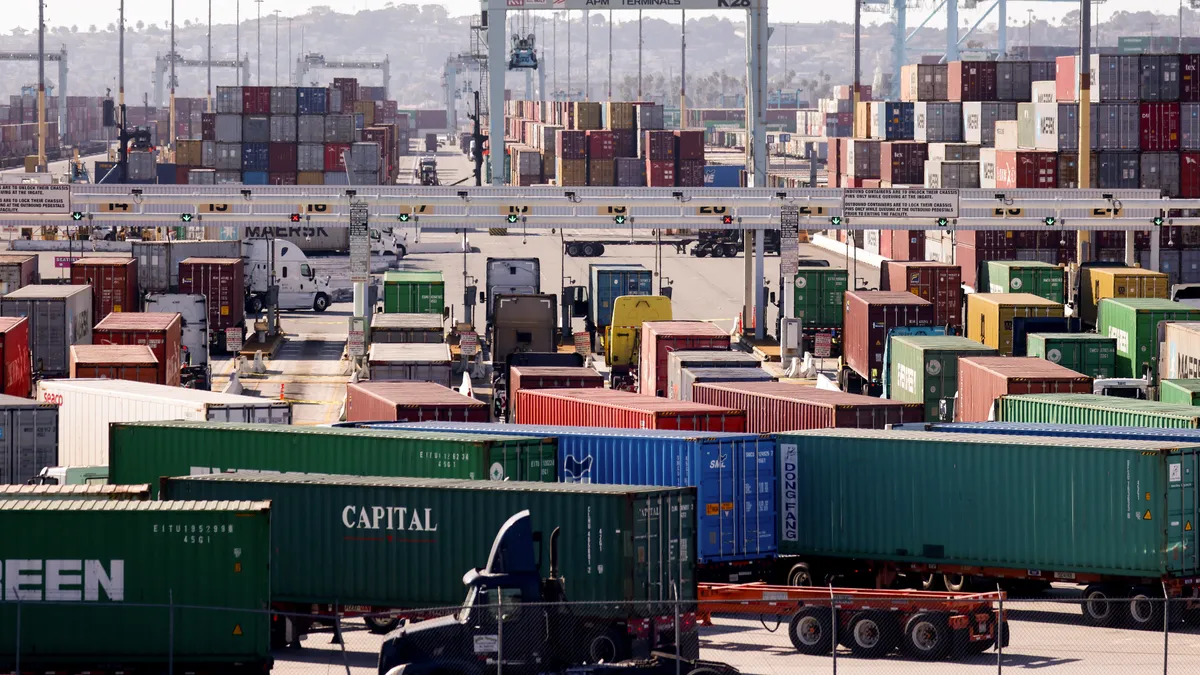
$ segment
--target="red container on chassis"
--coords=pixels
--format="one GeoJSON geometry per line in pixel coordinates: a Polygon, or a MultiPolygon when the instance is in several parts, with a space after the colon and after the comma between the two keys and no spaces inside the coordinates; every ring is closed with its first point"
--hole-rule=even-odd
{"type": "Polygon", "coordinates": [[[1182,198],[1200,198],[1200,152],[1185,152],[1180,154],[1180,185],[1182,198]]]}
{"type": "Polygon", "coordinates": [[[888,331],[892,328],[930,326],[934,324],[935,311],[932,303],[911,293],[891,291],[846,291],[845,296],[843,351],[846,363],[855,372],[870,382],[882,382],[883,353],[887,342],[888,331]]]}
{"type": "Polygon", "coordinates": [[[663,161],[670,160],[673,164],[676,157],[676,139],[673,131],[653,130],[645,131],[644,142],[644,155],[648,160],[663,161]]]}
{"type": "Polygon", "coordinates": [[[615,158],[615,146],[612,132],[604,130],[590,130],[585,132],[587,140],[588,154],[589,159],[611,160],[615,158]]]}
{"type": "Polygon", "coordinates": [[[744,411],[668,399],[609,389],[549,389],[545,390],[523,390],[516,393],[522,424],[539,424],[598,427],[745,433],[746,428],[746,415],[744,411]]]}
{"type": "MultiPolygon", "coordinates": [[[[883,257],[900,261],[920,261],[925,259],[925,244],[926,238],[924,230],[881,230],[880,235],[880,253],[883,257]]],[[[881,290],[886,290],[881,285],[881,290]]]]}
{"type": "Polygon", "coordinates": [[[677,182],[677,186],[682,187],[687,187],[704,188],[704,174],[705,162],[702,160],[691,160],[679,159],[676,172],[677,182]]]}
{"type": "Polygon", "coordinates": [[[995,154],[996,188],[1015,188],[1019,189],[1032,188],[1053,189],[1058,187],[1058,158],[1057,153],[1052,152],[996,150],[995,154]]]}
{"type": "Polygon", "coordinates": [[[326,171],[345,171],[344,157],[350,150],[350,144],[328,143],[324,147],[324,163],[326,171]]]}
{"type": "Polygon", "coordinates": [[[169,386],[180,386],[181,344],[181,315],[176,313],[134,312],[111,313],[93,328],[93,344],[106,345],[145,345],[151,348],[159,363],[160,381],[169,386]]]}
{"type": "Polygon", "coordinates": [[[106,257],[85,257],[71,262],[71,283],[81,285],[91,285],[94,322],[95,326],[112,312],[131,312],[140,309],[138,288],[137,262],[135,258],[106,257]]]}
{"type": "Polygon", "coordinates": [[[0,373],[0,392],[7,395],[28,398],[32,392],[32,360],[29,336],[29,320],[25,317],[0,317],[0,360],[3,364],[3,369],[0,373]]]}
{"type": "Polygon", "coordinates": [[[273,142],[269,144],[268,153],[268,170],[273,173],[293,173],[297,171],[297,167],[298,147],[296,143],[273,142]]]}
{"type": "Polygon", "coordinates": [[[117,379],[154,384],[165,384],[160,380],[161,372],[158,360],[149,347],[142,345],[73,345],[70,349],[70,378],[105,379],[117,379]]]}
{"type": "MultiPolygon", "coordinates": [[[[882,180],[895,184],[924,184],[924,164],[928,157],[928,146],[925,142],[903,141],[887,141],[880,144],[880,176],[882,180]]],[[[830,166],[834,166],[834,158],[830,158],[830,166]]],[[[834,144],[830,143],[831,152],[834,144]]]]}
{"type": "Polygon", "coordinates": [[[245,291],[244,286],[244,261],[239,258],[203,258],[195,257],[182,260],[179,265],[179,281],[180,293],[204,295],[207,299],[208,313],[208,329],[211,335],[209,343],[224,351],[224,336],[226,328],[235,328],[244,326],[245,291]]]}
{"type": "Polygon", "coordinates": [[[243,114],[270,114],[270,96],[271,88],[258,86],[252,87],[247,86],[242,87],[243,101],[243,114]]]}
{"type": "Polygon", "coordinates": [[[269,173],[269,184],[274,185],[297,185],[297,172],[292,172],[288,173],[269,173]]]}
{"type": "Polygon", "coordinates": [[[1155,103],[1143,102],[1140,106],[1139,132],[1140,136],[1140,150],[1145,151],[1178,151],[1180,147],[1181,122],[1180,117],[1181,111],[1180,104],[1176,102],[1159,102],[1155,103]]]}
{"type": "Polygon", "coordinates": [[[678,130],[673,132],[676,142],[675,157],[680,160],[704,160],[705,156],[704,141],[704,130],[678,130]]]}
{"type": "Polygon", "coordinates": [[[947,100],[952,101],[996,101],[997,89],[997,66],[995,61],[953,61],[948,64],[947,75],[947,100]]]}
{"type": "Polygon", "coordinates": [[[880,276],[880,290],[907,292],[934,303],[934,325],[956,328],[962,328],[962,274],[960,266],[930,261],[905,261],[884,261],[880,276]]]}
{"type": "Polygon", "coordinates": [[[363,382],[346,384],[346,422],[384,421],[407,422],[433,421],[486,423],[490,421],[490,412],[487,404],[436,383],[408,381],[396,382],[363,382]]]}
{"type": "Polygon", "coordinates": [[[669,353],[676,351],[701,350],[729,351],[731,344],[730,335],[715,325],[704,321],[653,321],[641,323],[641,350],[639,362],[639,391],[643,394],[665,396],[667,392],[669,353]]]}
{"type": "Polygon", "coordinates": [[[509,370],[509,422],[520,423],[516,392],[523,390],[562,389],[604,389],[604,377],[591,368],[575,367],[552,367],[512,366],[509,370]]]}
{"type": "Polygon", "coordinates": [[[10,293],[28,285],[37,284],[40,278],[39,271],[39,257],[35,255],[12,253],[0,256],[0,294],[10,293]]]}
{"type": "Polygon", "coordinates": [[[563,159],[587,159],[588,141],[585,131],[571,130],[557,130],[555,134],[556,138],[556,156],[563,159]]]}
{"type": "Polygon", "coordinates": [[[831,428],[866,428],[883,429],[886,425],[924,421],[923,405],[778,382],[730,382],[726,383],[697,383],[693,385],[693,402],[746,411],[747,433],[775,433],[797,430],[831,428]]]}
{"type": "Polygon", "coordinates": [[[1041,358],[1027,357],[972,357],[958,359],[958,401],[955,407],[955,421],[980,422],[988,421],[994,401],[1001,396],[1014,394],[1069,393],[1093,393],[1093,378],[1041,358]]]}
{"type": "Polygon", "coordinates": [[[676,169],[674,160],[658,160],[648,159],[646,162],[646,183],[648,187],[672,187],[676,186],[676,169]]]}

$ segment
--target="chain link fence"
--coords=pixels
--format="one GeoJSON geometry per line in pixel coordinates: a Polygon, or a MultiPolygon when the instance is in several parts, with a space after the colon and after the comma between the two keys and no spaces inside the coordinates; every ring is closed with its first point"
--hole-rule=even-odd
{"type": "Polygon", "coordinates": [[[1091,600],[1087,624],[1078,597],[1005,599],[982,611],[958,612],[937,599],[888,600],[890,607],[848,601],[797,603],[768,597],[734,607],[728,602],[710,606],[693,602],[646,604],[522,603],[516,594],[480,591],[471,607],[445,607],[409,613],[417,622],[389,614],[363,615],[341,610],[295,614],[176,605],[4,602],[0,612],[0,672],[76,672],[150,663],[149,673],[262,672],[267,662],[275,673],[368,675],[385,663],[439,659],[460,663],[462,673],[529,673],[530,664],[575,664],[658,659],[656,675],[725,675],[734,671],[695,660],[727,664],[740,673],[762,675],[805,673],[910,673],[914,675],[1042,670],[1066,673],[1190,673],[1200,669],[1200,617],[1184,603],[1141,595],[1091,600]]]}

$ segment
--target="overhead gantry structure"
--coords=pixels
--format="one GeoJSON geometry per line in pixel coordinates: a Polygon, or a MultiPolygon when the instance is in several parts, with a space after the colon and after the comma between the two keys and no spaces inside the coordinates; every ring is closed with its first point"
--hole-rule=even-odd
{"type": "MultiPolygon", "coordinates": [[[[67,96],[68,89],[67,85],[68,77],[67,52],[64,44],[58,52],[45,51],[45,61],[58,62],[59,77],[57,90],[59,99],[58,112],[58,131],[61,138],[66,132],[67,96]]],[[[17,51],[15,52],[0,52],[0,63],[7,62],[31,61],[36,63],[39,59],[38,51],[17,51]]]]}
{"type": "Polygon", "coordinates": [[[305,86],[305,79],[310,69],[377,70],[381,71],[384,91],[384,100],[390,99],[390,60],[386,54],[382,60],[353,61],[349,60],[328,60],[324,55],[316,53],[309,53],[297,59],[295,78],[293,84],[297,86],[305,86]]]}
{"type": "MultiPolygon", "coordinates": [[[[176,67],[195,67],[206,68],[210,66],[217,68],[232,68],[241,70],[241,81],[245,82],[249,81],[249,62],[248,55],[240,60],[221,60],[189,59],[173,54],[176,67]]],[[[164,93],[164,86],[170,86],[168,73],[170,69],[172,54],[166,56],[156,55],[155,60],[155,68],[152,76],[154,88],[154,100],[156,106],[167,106],[169,102],[164,93]]]]}

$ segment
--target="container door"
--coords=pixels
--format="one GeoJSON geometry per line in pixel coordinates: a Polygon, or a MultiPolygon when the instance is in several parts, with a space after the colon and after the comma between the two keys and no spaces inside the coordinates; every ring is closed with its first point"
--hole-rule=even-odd
{"type": "MultiPolygon", "coordinates": [[[[669,601],[676,599],[692,600],[695,592],[694,557],[691,542],[696,541],[695,502],[691,494],[684,492],[670,492],[636,499],[629,505],[632,510],[633,532],[627,559],[633,568],[634,587],[631,600],[650,601],[658,600],[669,601]]],[[[640,612],[645,607],[635,607],[635,612],[640,612]]]]}
{"type": "Polygon", "coordinates": [[[699,556],[701,560],[717,560],[731,558],[739,553],[738,539],[743,533],[735,531],[740,520],[734,506],[740,501],[738,493],[739,482],[738,475],[745,458],[736,452],[736,446],[718,442],[705,444],[701,458],[699,489],[697,490],[700,535],[699,556]]]}
{"type": "Polygon", "coordinates": [[[743,444],[740,479],[742,508],[740,527],[743,553],[750,557],[767,555],[777,551],[776,534],[777,504],[775,446],[775,440],[758,440],[743,444]]]}
{"type": "Polygon", "coordinates": [[[1166,524],[1167,528],[1167,569],[1175,575],[1191,575],[1200,573],[1200,558],[1196,555],[1200,544],[1200,504],[1196,486],[1197,473],[1200,468],[1200,451],[1192,448],[1180,453],[1166,456],[1167,482],[1166,524]]]}

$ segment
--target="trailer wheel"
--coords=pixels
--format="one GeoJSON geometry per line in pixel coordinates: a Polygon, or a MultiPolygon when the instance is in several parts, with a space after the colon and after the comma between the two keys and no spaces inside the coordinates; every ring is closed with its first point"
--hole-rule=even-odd
{"type": "Polygon", "coordinates": [[[1085,588],[1082,599],[1081,607],[1084,623],[1092,626],[1103,627],[1111,626],[1115,623],[1119,602],[1113,600],[1113,588],[1103,584],[1095,584],[1085,588]]]}
{"type": "Polygon", "coordinates": [[[801,563],[792,567],[788,574],[787,581],[789,586],[802,587],[812,587],[813,581],[810,570],[807,564],[801,563]]]}
{"type": "Polygon", "coordinates": [[[328,307],[330,303],[330,297],[322,293],[315,297],[313,307],[314,311],[318,312],[324,312],[328,307]]]}
{"type": "Polygon", "coordinates": [[[833,649],[832,632],[832,614],[828,608],[818,607],[803,607],[794,615],[789,624],[789,637],[793,645],[800,653],[808,655],[826,655],[833,649]]]}
{"type": "Polygon", "coordinates": [[[588,242],[583,244],[582,251],[583,257],[596,257],[596,251],[595,244],[588,242]]]}
{"type": "Polygon", "coordinates": [[[973,585],[973,580],[970,575],[962,574],[945,574],[943,577],[946,590],[953,593],[958,593],[969,592],[973,585]]]}
{"type": "Polygon", "coordinates": [[[1130,626],[1143,630],[1161,630],[1163,625],[1163,596],[1148,587],[1133,587],[1125,606],[1130,622],[1130,626]]]}
{"type": "Polygon", "coordinates": [[[591,663],[614,663],[628,657],[628,650],[625,644],[627,640],[623,633],[615,629],[610,629],[604,633],[594,636],[589,643],[587,656],[591,663]]]}
{"type": "Polygon", "coordinates": [[[706,246],[702,244],[698,244],[693,250],[693,255],[699,258],[705,258],[708,254],[708,250],[706,246]]]}
{"type": "Polygon", "coordinates": [[[724,257],[730,258],[734,258],[737,256],[738,250],[737,246],[734,244],[726,244],[722,247],[724,257]]]}
{"type": "Polygon", "coordinates": [[[935,591],[944,588],[944,581],[941,574],[934,573],[921,576],[921,589],[927,591],[935,591]]]}
{"type": "Polygon", "coordinates": [[[599,242],[596,246],[596,251],[595,256],[599,257],[603,256],[605,252],[605,245],[599,242]]]}
{"type": "Polygon", "coordinates": [[[567,244],[566,252],[568,256],[573,257],[579,257],[580,251],[579,245],[574,243],[567,244]]]}
{"type": "Polygon", "coordinates": [[[942,613],[926,612],[919,612],[908,619],[905,624],[904,635],[901,645],[904,652],[911,657],[924,660],[935,660],[944,657],[952,644],[952,635],[946,618],[942,613]]]}
{"type": "Polygon", "coordinates": [[[869,610],[858,613],[850,619],[845,644],[855,656],[866,658],[882,658],[895,649],[898,641],[898,627],[894,618],[887,612],[869,610]]]}
{"type": "Polygon", "coordinates": [[[389,633],[398,625],[399,621],[396,617],[382,616],[368,616],[364,618],[364,622],[369,631],[374,634],[381,635],[389,633]]]}

